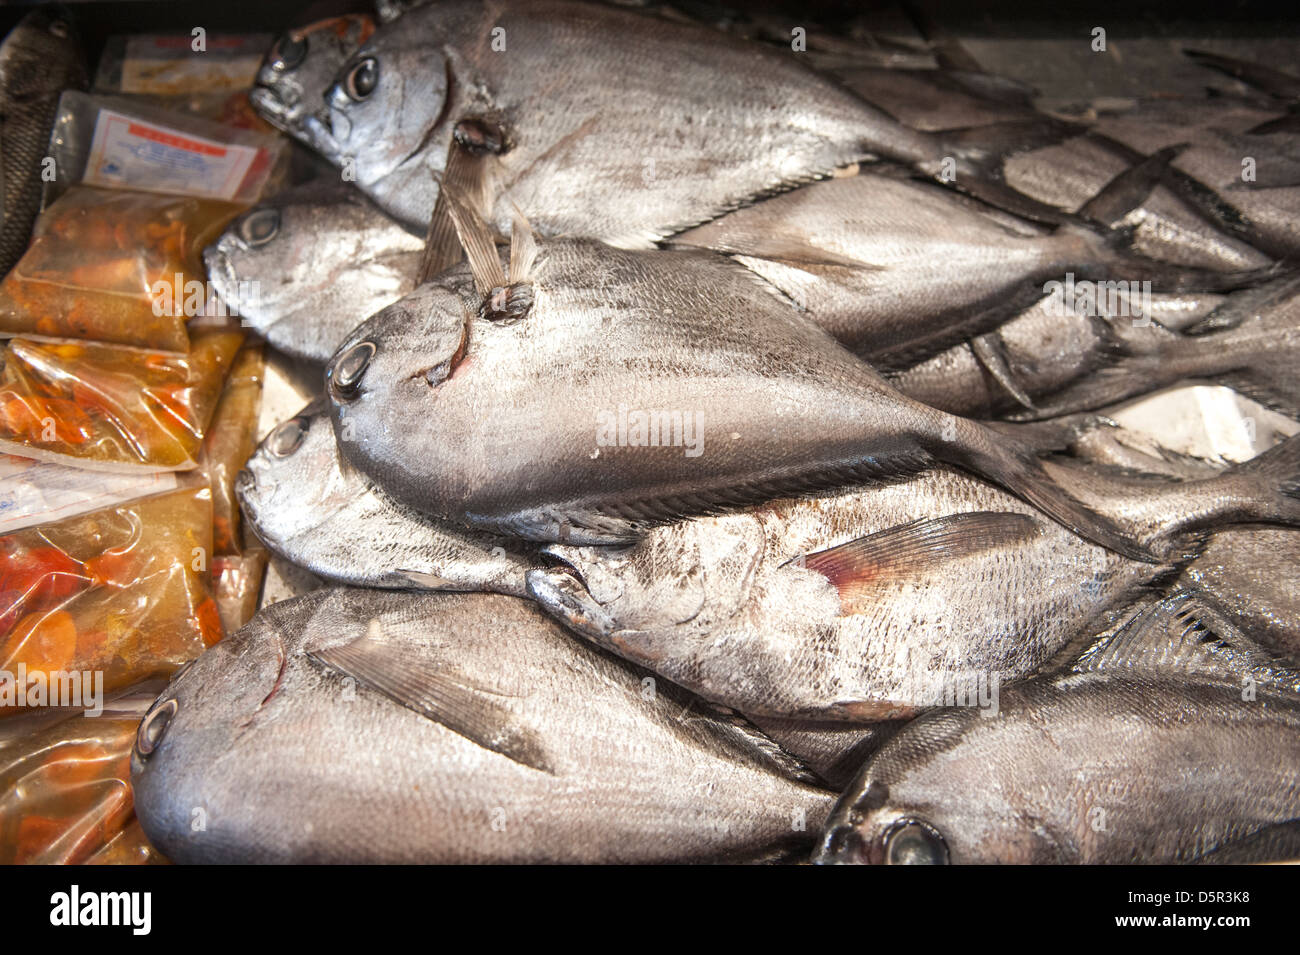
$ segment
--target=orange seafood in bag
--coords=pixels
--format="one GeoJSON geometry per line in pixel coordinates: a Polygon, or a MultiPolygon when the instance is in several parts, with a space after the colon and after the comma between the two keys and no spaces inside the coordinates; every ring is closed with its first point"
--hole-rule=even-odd
{"type": "Polygon", "coordinates": [[[59,338],[76,338],[183,353],[190,347],[186,319],[203,313],[207,299],[202,251],[243,207],[225,201],[78,185],[71,188],[39,215],[29,249],[0,284],[0,333],[59,338]]]}
{"type": "Polygon", "coordinates": [[[205,430],[219,400],[225,376],[245,336],[234,325],[225,325],[196,331],[189,355],[173,355],[89,342],[38,342],[14,338],[4,351],[0,379],[0,450],[29,457],[65,456],[81,467],[121,470],[143,467],[154,469],[186,469],[196,467],[205,430]]]}

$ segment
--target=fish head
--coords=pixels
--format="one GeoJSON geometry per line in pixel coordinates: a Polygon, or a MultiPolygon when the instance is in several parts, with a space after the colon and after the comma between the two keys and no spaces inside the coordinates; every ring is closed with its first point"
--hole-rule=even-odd
{"type": "Polygon", "coordinates": [[[274,428],[258,447],[236,479],[235,491],[246,519],[259,538],[277,550],[303,534],[309,533],[368,487],[368,483],[339,457],[326,403],[321,399],[309,405],[296,415],[274,428]]]}
{"type": "MultiPolygon", "coordinates": [[[[429,145],[437,137],[447,104],[449,87],[446,57],[419,31],[403,31],[398,23],[378,34],[343,63],[326,93],[323,120],[309,119],[314,147],[338,165],[365,191],[400,205],[399,187],[410,179],[425,187],[445,162],[445,144],[429,145]]],[[[415,213],[398,212],[400,219],[427,224],[432,205],[415,213]]]]}
{"type": "Polygon", "coordinates": [[[240,736],[275,698],[285,668],[285,651],[271,626],[259,618],[214,646],[177,672],[139,724],[130,759],[135,811],[150,841],[171,859],[195,858],[196,843],[207,835],[209,821],[230,820],[247,813],[237,772],[213,770],[236,749],[240,736]]]}
{"type": "Polygon", "coordinates": [[[1048,785],[1040,794],[998,784],[1010,764],[1033,758],[1041,743],[1041,728],[970,706],[946,706],[932,710],[906,727],[871,756],[833,809],[812,860],[819,864],[961,864],[998,862],[1041,863],[1064,861],[1063,840],[1050,821],[1051,810],[1040,803],[1060,798],[1048,785]]]}
{"type": "Polygon", "coordinates": [[[10,108],[19,108],[29,100],[58,94],[65,88],[84,88],[85,82],[79,37],[74,23],[67,11],[51,4],[28,12],[4,39],[0,52],[0,76],[10,108]]]}
{"type": "Polygon", "coordinates": [[[738,514],[698,521],[690,521],[653,528],[638,542],[624,547],[584,547],[556,544],[546,547],[543,553],[563,564],[559,567],[531,571],[528,576],[528,593],[550,613],[590,640],[636,662],[654,666],[670,644],[693,645],[740,612],[748,600],[765,552],[762,525],[748,515],[738,514]]]}
{"type": "Polygon", "coordinates": [[[346,459],[386,462],[398,471],[415,463],[402,460],[404,442],[398,437],[436,426],[436,391],[448,381],[466,356],[472,317],[463,290],[440,281],[422,286],[376,313],[355,329],[326,367],[326,394],[330,402],[339,446],[346,459]]]}
{"type": "Polygon", "coordinates": [[[325,108],[324,96],[341,67],[369,38],[375,26],[370,17],[360,14],[350,14],[320,21],[288,32],[279,37],[265,56],[249,98],[260,115],[275,127],[299,139],[307,139],[307,118],[322,116],[325,108]]]}
{"type": "Polygon", "coordinates": [[[240,215],[203,255],[210,282],[224,301],[251,326],[279,347],[323,361],[357,320],[356,303],[373,303],[378,307],[398,297],[411,281],[420,243],[345,183],[311,183],[279,194],[240,215]],[[274,325],[288,317],[307,316],[318,343],[278,341],[274,325]],[[343,329],[323,327],[334,316],[347,324],[343,329]]]}

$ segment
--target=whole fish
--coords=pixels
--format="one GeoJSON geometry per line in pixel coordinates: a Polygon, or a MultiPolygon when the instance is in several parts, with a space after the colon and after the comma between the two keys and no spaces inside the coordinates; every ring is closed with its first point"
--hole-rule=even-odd
{"type": "Polygon", "coordinates": [[[204,254],[209,279],[220,296],[238,311],[245,323],[286,354],[311,362],[324,363],[358,323],[412,289],[424,242],[375,208],[360,192],[343,183],[314,181],[280,193],[242,214],[204,254]]]}
{"type": "Polygon", "coordinates": [[[132,760],[136,813],[152,843],[176,862],[427,863],[475,862],[624,863],[749,860],[808,848],[834,799],[773,743],[740,719],[686,711],[689,701],[646,675],[569,637],[529,602],[495,595],[410,594],[333,588],[265,608],[247,627],[210,649],[176,678],[141,723],[132,760]],[[192,826],[196,808],[202,808],[205,828],[192,826]]]}
{"type": "Polygon", "coordinates": [[[249,525],[274,553],[331,581],[359,586],[391,588],[496,592],[523,596],[525,572],[535,565],[522,554],[517,543],[437,523],[388,498],[355,469],[341,461],[324,401],[317,401],[273,430],[249,459],[236,484],[236,492],[249,525]]]}
{"type": "Polygon", "coordinates": [[[43,162],[49,151],[49,141],[61,93],[67,89],[85,90],[87,79],[82,51],[71,19],[58,8],[38,8],[26,14],[0,44],[0,172],[2,176],[3,218],[0,227],[0,278],[7,273],[27,249],[34,221],[41,204],[43,162]]]}
{"type": "Polygon", "coordinates": [[[320,113],[323,107],[323,94],[342,66],[374,32],[374,21],[364,14],[347,14],[323,20],[289,31],[277,39],[264,58],[249,98],[261,116],[277,128],[301,140],[306,138],[306,119],[320,113]]]}
{"type": "Polygon", "coordinates": [[[1097,493],[1090,469],[1074,464],[1060,478],[1101,513],[1114,516],[1135,537],[1166,557],[1163,565],[1134,561],[1097,547],[1058,527],[1003,491],[955,471],[935,471],[892,485],[776,502],[750,510],[657,528],[631,548],[547,546],[566,567],[529,572],[529,591],[544,607],[581,635],[709,699],[746,713],[795,719],[873,721],[907,716],[963,688],[968,678],[982,677],[982,687],[1029,676],[1103,614],[1126,605],[1144,588],[1196,554],[1190,534],[1231,521],[1300,521],[1293,481],[1300,468],[1300,440],[1293,440],[1244,465],[1200,482],[1110,477],[1109,491],[1097,493]]]}
{"type": "MultiPolygon", "coordinates": [[[[1120,659],[1003,689],[996,718],[987,719],[970,707],[948,707],[925,714],[902,729],[871,757],[839,802],[814,860],[823,863],[929,864],[992,863],[1237,863],[1295,858],[1300,843],[1300,696],[1263,684],[1250,692],[1237,680],[1164,666],[1147,667],[1141,660],[1120,659]]],[[[1170,633],[1158,627],[1149,655],[1169,656],[1170,633]]]]}
{"type": "Polygon", "coordinates": [[[641,248],[768,193],[831,174],[837,168],[875,157],[901,162],[931,177],[955,169],[958,187],[1017,201],[980,172],[996,154],[1061,137],[1060,122],[1046,118],[947,135],[911,130],[828,78],[807,69],[796,57],[695,24],[679,23],[609,6],[557,0],[546,2],[455,0],[419,6],[380,28],[341,69],[321,117],[306,120],[312,146],[345,170],[380,206],[413,228],[427,227],[453,140],[481,159],[469,190],[501,232],[506,232],[516,205],[542,234],[591,236],[621,247],[641,248]]]}
{"type": "Polygon", "coordinates": [[[1106,520],[1080,507],[1043,475],[1031,448],[969,420],[945,415],[897,394],[873,370],[796,312],[749,271],[722,256],[696,251],[625,251],[584,240],[550,240],[536,248],[516,232],[516,248],[529,245],[527,278],[508,283],[491,241],[481,237],[473,287],[463,269],[453,270],[378,313],[356,330],[327,369],[327,387],[341,452],[389,494],[431,516],[537,540],[608,543],[632,540],[651,524],[772,497],[786,491],[919,471],[940,461],[957,464],[1002,484],[1085,536],[1132,555],[1140,551],[1106,520]]]}
{"type": "Polygon", "coordinates": [[[1300,285],[1295,276],[1286,276],[1262,286],[1225,297],[1213,294],[1153,297],[1148,308],[1131,296],[1120,296],[1118,303],[1066,304],[1061,288],[1048,293],[1035,306],[974,342],[962,344],[886,377],[903,393],[948,412],[976,417],[1009,416],[1040,419],[1098,408],[1190,378],[1218,380],[1278,410],[1300,413],[1300,398],[1292,381],[1300,339],[1300,285]],[[1165,325],[1183,323],[1199,314],[1201,320],[1180,332],[1165,325]]]}
{"type": "MultiPolygon", "coordinates": [[[[1024,234],[972,208],[957,195],[936,185],[869,173],[812,184],[739,210],[673,238],[672,245],[724,251],[780,289],[845,346],[881,369],[904,367],[962,340],[992,329],[1041,298],[1043,283],[1073,275],[1080,279],[1150,281],[1157,291],[1219,287],[1225,277],[1182,270],[1117,250],[1101,231],[1067,224],[1052,233],[1024,234]]],[[[1122,203],[1126,207],[1142,200],[1136,192],[1122,203]]]]}

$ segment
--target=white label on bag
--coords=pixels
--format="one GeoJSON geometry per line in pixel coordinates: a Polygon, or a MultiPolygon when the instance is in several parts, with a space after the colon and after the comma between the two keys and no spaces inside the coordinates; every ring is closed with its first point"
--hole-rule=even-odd
{"type": "Polygon", "coordinates": [[[83,179],[87,184],[121,188],[131,188],[223,199],[234,198],[259,150],[254,147],[218,142],[101,108],[97,118],[94,136],[83,179]]]}
{"type": "Polygon", "coordinates": [[[0,533],[10,533],[26,527],[48,523],[109,507],[141,497],[174,489],[177,485],[175,472],[133,474],[90,471],[58,464],[42,462],[7,454],[0,454],[0,533]]]}

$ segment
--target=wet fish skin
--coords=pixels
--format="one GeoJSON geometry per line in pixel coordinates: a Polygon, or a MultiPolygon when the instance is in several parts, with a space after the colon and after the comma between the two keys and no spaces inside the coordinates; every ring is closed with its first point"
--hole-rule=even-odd
{"type": "Polygon", "coordinates": [[[606,543],[629,541],[653,524],[800,489],[917,471],[940,459],[991,476],[1076,530],[1121,552],[1136,553],[1119,530],[1079,508],[1042,477],[1032,449],[965,419],[950,417],[898,395],[873,371],[793,310],[750,272],[718,255],[691,251],[630,252],[583,240],[551,240],[541,245],[531,279],[532,309],[521,320],[498,322],[479,316],[480,301],[453,271],[417,290],[357,328],[326,371],[335,429],[343,455],[392,496],[431,516],[537,540],[606,543]],[[665,446],[630,445],[609,428],[621,408],[681,414],[678,430],[665,446]]]}
{"type": "Polygon", "coordinates": [[[279,193],[240,216],[203,255],[210,280],[223,299],[235,306],[246,323],[284,353],[309,362],[324,363],[357,324],[413,287],[423,242],[378,210],[356,190],[344,183],[314,181],[279,193]],[[250,228],[268,229],[274,225],[271,236],[250,235],[250,228]]]}
{"type": "Polygon", "coordinates": [[[1112,475],[1106,494],[1091,489],[1092,468],[1048,464],[1063,483],[1166,559],[1162,566],[1129,560],[1078,539],[1005,492],[955,471],[935,470],[892,485],[779,501],[745,511],[657,528],[629,549],[551,545],[545,550],[571,568],[529,572],[529,591],[546,609],[581,635],[714,701],[755,716],[865,722],[909,716],[932,703],[938,680],[996,672],[1004,683],[1031,675],[1105,613],[1116,610],[1197,553],[1189,536],[1227,522],[1277,519],[1300,523],[1300,504],[1280,491],[1300,470],[1300,442],[1293,441],[1256,461],[1202,481],[1183,482],[1112,475]]]}
{"type": "Polygon", "coordinates": [[[1257,700],[1243,702],[1241,686],[1176,679],[1085,674],[1029,682],[1002,690],[998,717],[987,719],[971,708],[946,708],[929,712],[905,727],[870,759],[837,806],[814,861],[824,863],[883,863],[894,853],[894,861],[970,863],[1151,863],[1212,862],[1245,848],[1233,861],[1265,861],[1295,854],[1294,832],[1288,849],[1270,845],[1264,832],[1278,826],[1284,841],[1300,810],[1300,707],[1293,698],[1260,694],[1257,700]]]}
{"type": "Polygon", "coordinates": [[[789,773],[791,761],[751,728],[698,710],[684,715],[680,697],[644,684],[644,674],[571,639],[528,602],[495,595],[410,594],[335,588],[265,608],[247,627],[213,647],[171,683],[155,707],[132,759],[136,811],[151,842],[175,862],[339,862],[354,863],[549,862],[554,863],[728,861],[809,846],[834,795],[789,773]],[[373,674],[386,666],[396,679],[418,673],[428,696],[402,704],[364,680],[349,680],[348,666],[373,674]],[[194,807],[205,809],[206,830],[192,829],[194,807]],[[344,661],[365,658],[368,669],[344,661]]]}
{"type": "Polygon", "coordinates": [[[357,471],[340,460],[326,404],[318,400],[272,431],[252,456],[237,481],[236,492],[249,525],[276,554],[335,583],[382,588],[493,592],[523,596],[525,572],[536,565],[516,542],[436,523],[386,497],[357,471]]]}
{"type": "Polygon", "coordinates": [[[8,272],[26,250],[42,196],[42,168],[61,93],[67,89],[86,89],[87,77],[83,55],[73,22],[64,11],[49,7],[35,9],[24,16],[0,44],[0,146],[0,173],[3,177],[3,219],[0,228],[0,278],[8,272]]]}
{"type": "Polygon", "coordinates": [[[307,117],[317,116],[324,107],[323,94],[345,62],[374,32],[374,21],[364,14],[345,14],[291,30],[278,38],[263,60],[248,98],[261,116],[278,129],[304,142],[308,142],[307,117]]]}
{"type": "Polygon", "coordinates": [[[382,28],[345,66],[327,95],[327,115],[310,123],[314,148],[338,164],[352,161],[358,185],[395,217],[419,229],[430,221],[453,127],[467,117],[486,117],[503,126],[509,149],[493,158],[487,216],[504,233],[516,204],[542,235],[587,235],[621,247],[642,248],[759,196],[822,176],[869,157],[886,157],[937,173],[944,155],[964,162],[981,151],[969,143],[946,148],[934,134],[913,131],[788,55],[708,29],[607,6],[567,2],[467,2],[422,5],[382,28]],[[372,92],[349,94],[349,76],[361,75],[367,91],[372,85],[371,61],[378,66],[372,92]],[[538,84],[558,60],[567,64],[559,82],[538,84]],[[682,118],[664,138],[664,110],[682,118]]]}
{"type": "Polygon", "coordinates": [[[1199,556],[1185,568],[1180,578],[1181,585],[1196,592],[1260,644],[1293,660],[1300,660],[1300,602],[1296,568],[1300,567],[1300,533],[1290,528],[1270,527],[1242,527],[1221,530],[1212,536],[1199,556]]]}

